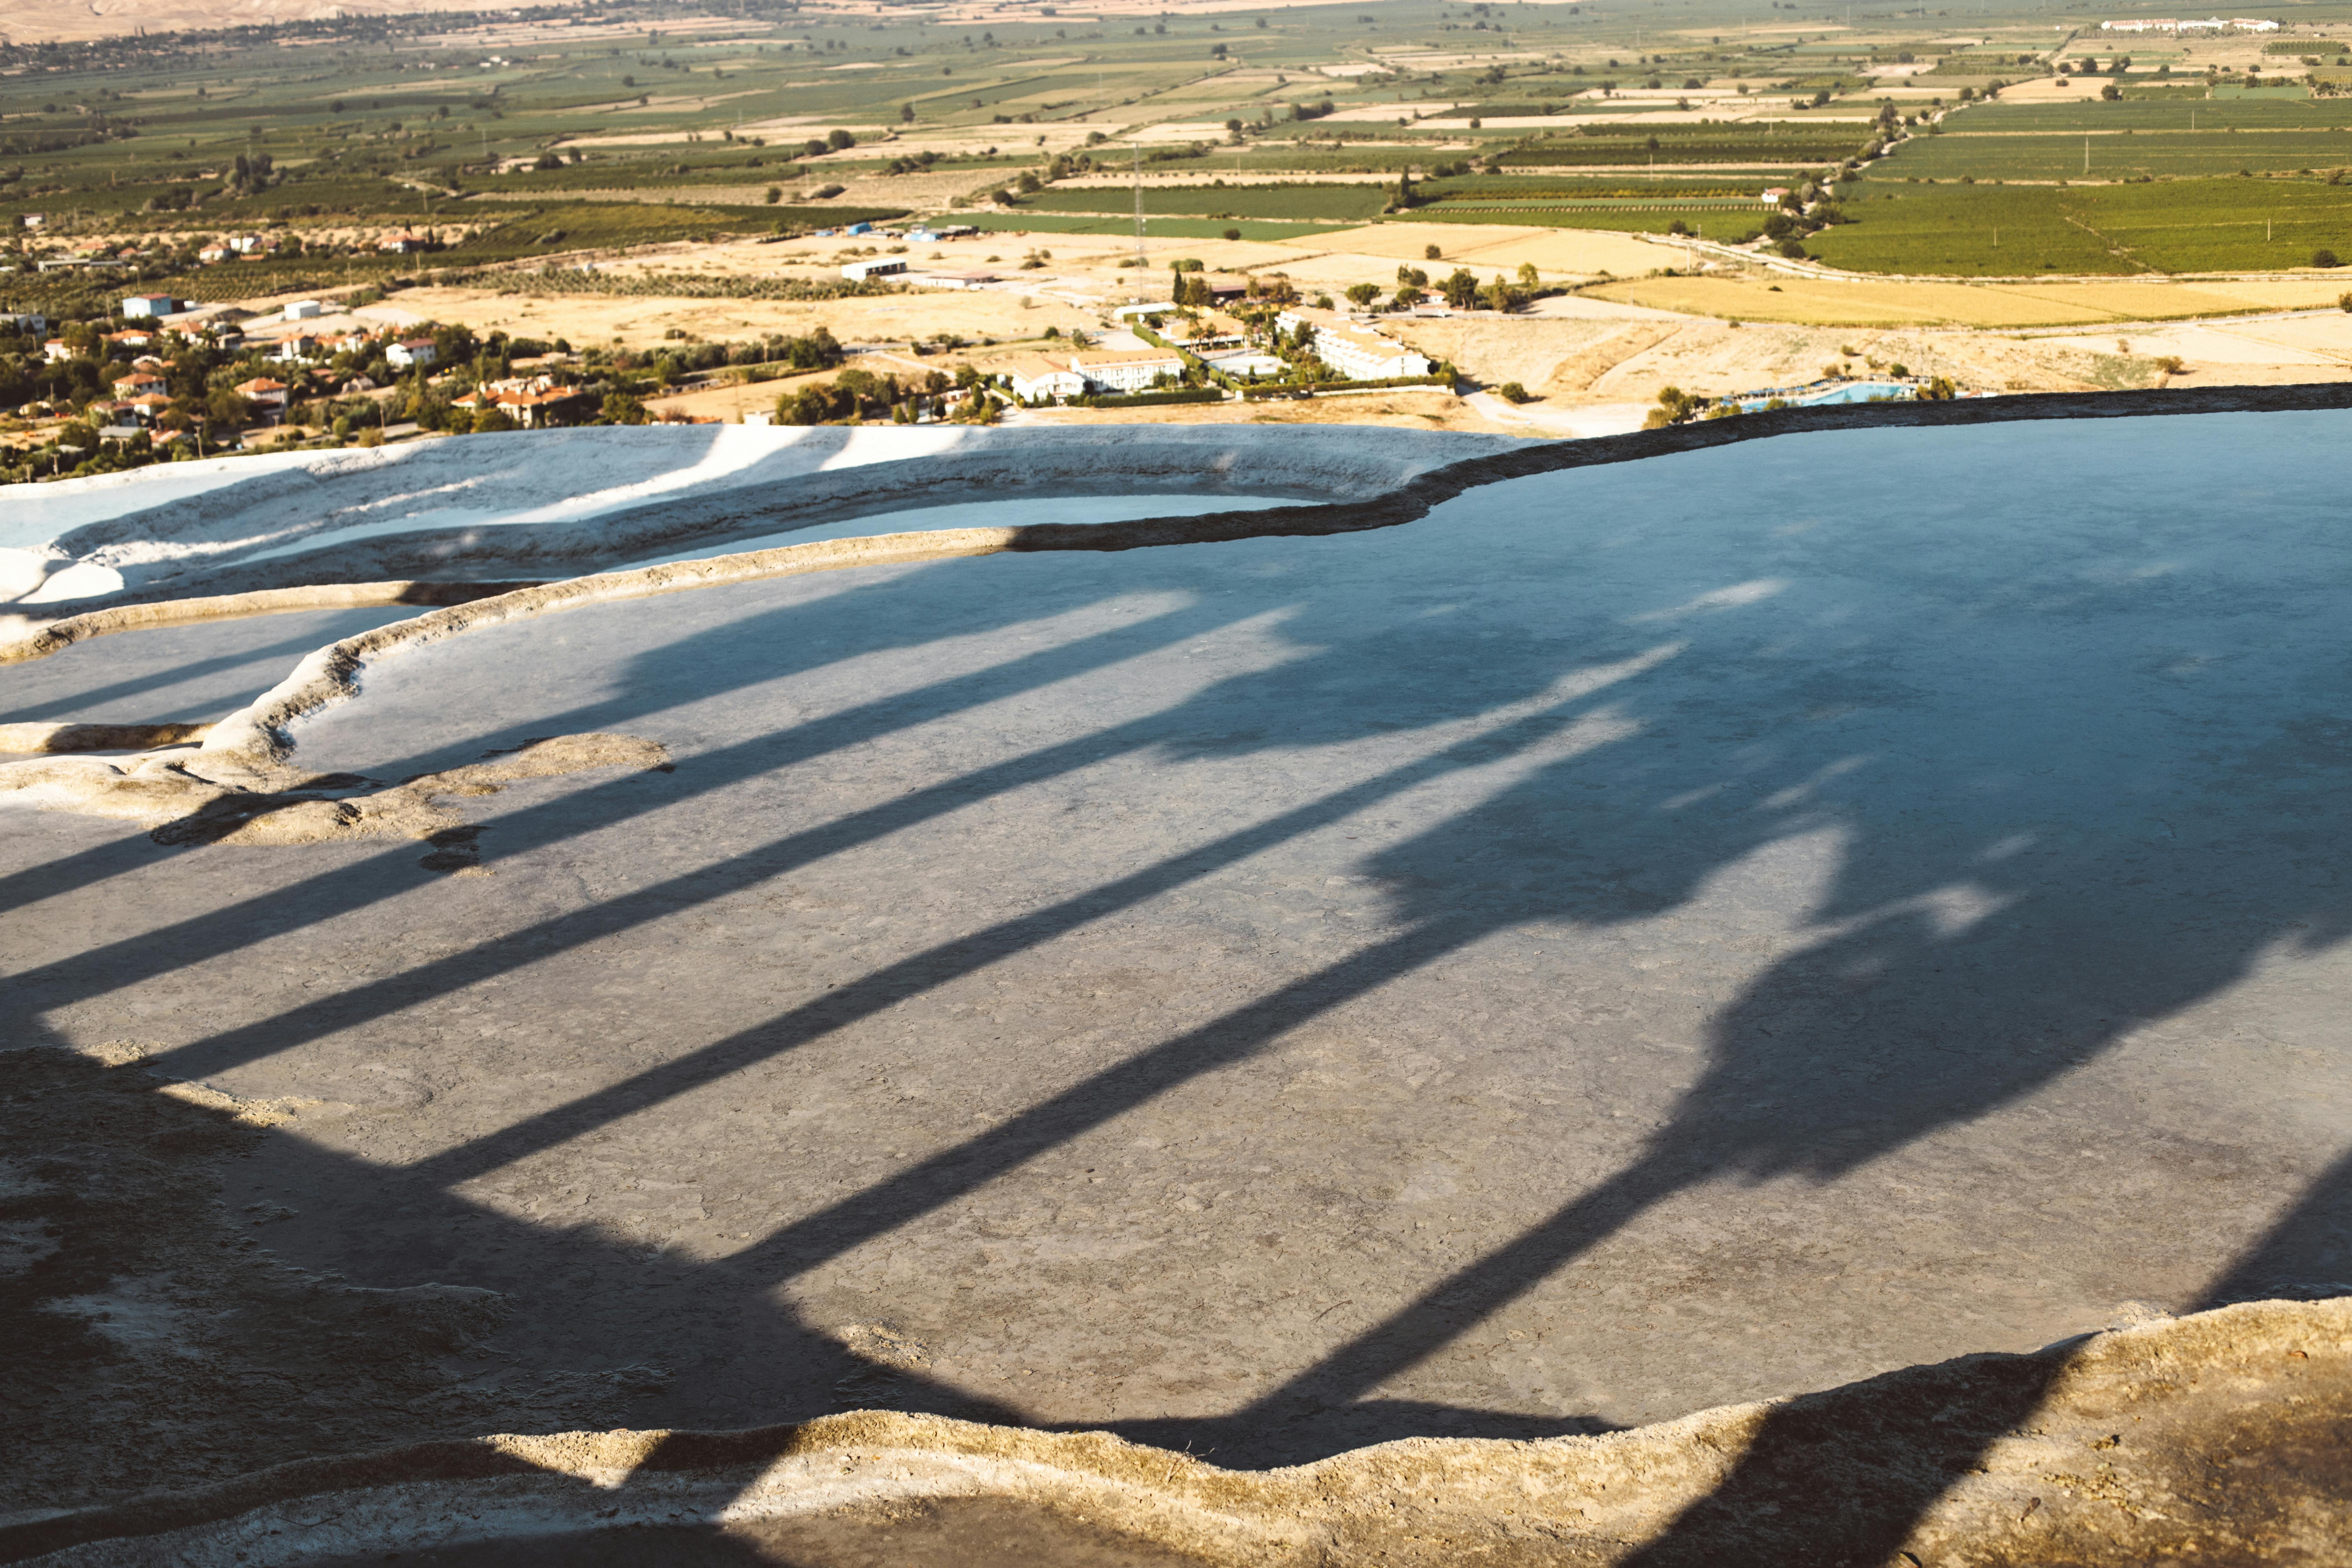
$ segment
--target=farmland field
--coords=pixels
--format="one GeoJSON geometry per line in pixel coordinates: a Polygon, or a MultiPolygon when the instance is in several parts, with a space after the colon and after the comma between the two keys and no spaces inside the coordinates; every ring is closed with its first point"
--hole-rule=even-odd
{"type": "Polygon", "coordinates": [[[1953,116],[1947,125],[1948,136],[2120,131],[2313,131],[2352,127],[2352,99],[2261,100],[2257,99],[2214,100],[2202,98],[2079,103],[1988,103],[1971,106],[1953,116]]]}
{"type": "Polygon", "coordinates": [[[2312,181],[2230,179],[2070,186],[1911,185],[1877,178],[1843,187],[1846,209],[1857,221],[1822,231],[1808,247],[1831,265],[1862,271],[1933,275],[2011,276],[2037,271],[2117,274],[2295,268],[2322,247],[2352,257],[2352,200],[2344,188],[2312,181]]]}
{"type": "Polygon", "coordinates": [[[2109,180],[2232,175],[2241,173],[2294,173],[2352,167],[2352,131],[2193,132],[2184,130],[2000,135],[1952,134],[1913,139],[1884,163],[1884,172],[1921,179],[1994,181],[2109,180]]]}
{"type": "MultiPolygon", "coordinates": [[[[1017,212],[994,212],[956,216],[956,220],[990,232],[1132,236],[1132,214],[1051,213],[1026,209],[1017,212]]],[[[1345,225],[1322,225],[1256,219],[1231,220],[1147,215],[1147,237],[1159,238],[1205,239],[1221,237],[1227,229],[1236,230],[1246,240],[1283,240],[1333,232],[1345,225]]]]}
{"type": "MultiPolygon", "coordinates": [[[[1148,187],[1141,195],[1146,214],[1290,220],[1362,220],[1379,215],[1388,202],[1389,191],[1381,185],[1328,184],[1148,187]]],[[[1135,198],[1131,191],[1108,187],[1046,190],[1024,204],[1026,211],[1132,214],[1135,198]]]]}

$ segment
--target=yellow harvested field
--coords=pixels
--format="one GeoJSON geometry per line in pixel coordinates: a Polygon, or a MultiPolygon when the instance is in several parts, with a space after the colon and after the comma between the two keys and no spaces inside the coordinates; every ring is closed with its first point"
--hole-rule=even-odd
{"type": "Polygon", "coordinates": [[[1617,234],[1516,226],[1395,223],[1277,242],[1279,247],[1308,254],[1315,274],[1346,273],[1378,278],[1390,275],[1399,260],[1427,267],[1465,266],[1474,269],[1512,270],[1529,262],[1544,274],[1588,277],[1607,273],[1642,274],[1675,262],[1674,250],[1617,234]],[[1426,258],[1426,247],[1435,244],[1442,258],[1433,263],[1426,258]]]}
{"type": "Polygon", "coordinates": [[[1549,231],[1520,226],[1397,222],[1368,226],[1282,243],[1297,248],[1339,251],[1394,260],[1423,261],[1427,246],[1435,244],[1446,259],[1471,255],[1482,247],[1504,244],[1549,231]]]}
{"type": "Polygon", "coordinates": [[[1477,268],[1515,269],[1523,263],[1532,263],[1541,273],[1588,276],[1604,273],[1638,274],[1680,262],[1677,250],[1672,247],[1605,232],[1545,228],[1519,232],[1522,237],[1476,247],[1447,248],[1447,258],[1477,268]]]}
{"type": "Polygon", "coordinates": [[[2137,281],[2037,284],[1967,284],[1928,281],[1847,280],[1749,275],[1738,278],[1646,278],[1603,285],[1586,291],[1596,297],[1650,307],[1731,319],[1816,325],[1954,325],[2004,329],[2169,320],[2245,311],[2319,307],[2334,303],[2340,289],[2328,283],[2273,280],[2253,283],[2137,281]]]}
{"type": "Polygon", "coordinates": [[[909,342],[949,331],[972,341],[990,336],[1006,342],[1041,337],[1045,328],[1100,330],[1095,313],[1052,300],[996,292],[925,291],[811,302],[631,296],[505,294],[457,287],[405,289],[395,297],[401,310],[428,320],[468,324],[478,335],[493,330],[549,340],[565,338],[576,348],[616,342],[634,347],[657,345],[671,329],[712,341],[745,340],[773,332],[803,336],[821,323],[844,342],[909,342]]]}

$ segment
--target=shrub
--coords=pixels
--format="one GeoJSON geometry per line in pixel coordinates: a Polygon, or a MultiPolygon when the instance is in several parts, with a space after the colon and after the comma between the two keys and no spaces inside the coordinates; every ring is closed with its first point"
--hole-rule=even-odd
{"type": "Polygon", "coordinates": [[[2312,267],[2321,268],[2333,268],[2341,265],[2339,258],[2331,249],[2321,248],[2315,251],[2311,262],[2312,267]]]}
{"type": "Polygon", "coordinates": [[[1242,232],[1237,228],[1229,227],[1223,231],[1223,237],[1229,241],[1236,241],[1242,239],[1242,232]]]}
{"type": "Polygon", "coordinates": [[[1527,392],[1522,384],[1516,381],[1504,383],[1497,390],[1497,395],[1511,404],[1522,405],[1532,400],[1532,395],[1527,392]]]}

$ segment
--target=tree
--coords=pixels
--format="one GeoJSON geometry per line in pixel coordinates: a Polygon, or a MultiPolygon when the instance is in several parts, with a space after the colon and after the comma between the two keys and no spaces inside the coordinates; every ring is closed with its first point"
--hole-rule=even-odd
{"type": "Polygon", "coordinates": [[[2331,249],[2323,248],[2314,251],[2310,265],[2318,268],[2333,268],[2341,265],[2339,258],[2331,249]]]}
{"type": "Polygon", "coordinates": [[[910,124],[916,121],[917,113],[913,104],[909,102],[902,105],[899,117],[902,123],[910,124]]]}
{"type": "Polygon", "coordinates": [[[1522,262],[1517,270],[1518,280],[1524,286],[1531,289],[1539,284],[1539,271],[1532,262],[1522,262]]]}
{"type": "Polygon", "coordinates": [[[475,413],[472,423],[474,433],[496,433],[510,431],[516,428],[515,421],[502,409],[493,404],[486,404],[475,413]]]}
{"type": "Polygon", "coordinates": [[[765,200],[768,205],[777,205],[782,201],[782,192],[780,186],[769,186],[765,194],[765,200]]]}
{"type": "Polygon", "coordinates": [[[825,139],[825,146],[832,151],[842,151],[856,146],[856,138],[845,129],[836,128],[829,132],[825,139]]]}
{"type": "Polygon", "coordinates": [[[1465,268],[1458,268],[1438,286],[1448,306],[1458,310],[1470,308],[1475,304],[1480,287],[1474,274],[1465,268]]]}
{"type": "Polygon", "coordinates": [[[606,395],[602,403],[597,423],[604,425],[645,425],[650,423],[650,416],[641,401],[630,395],[615,392],[606,395]]]}
{"type": "Polygon", "coordinates": [[[1497,395],[1513,405],[1521,405],[1532,400],[1531,395],[1527,392],[1522,384],[1516,381],[1504,383],[1497,390],[1497,395]]]}
{"type": "Polygon", "coordinates": [[[1433,243],[1424,246],[1424,258],[1429,260],[1437,260],[1442,258],[1442,247],[1433,243]]]}
{"type": "Polygon", "coordinates": [[[1350,286],[1345,291],[1346,299],[1360,308],[1368,308],[1379,298],[1381,291],[1380,286],[1367,282],[1350,286]]]}

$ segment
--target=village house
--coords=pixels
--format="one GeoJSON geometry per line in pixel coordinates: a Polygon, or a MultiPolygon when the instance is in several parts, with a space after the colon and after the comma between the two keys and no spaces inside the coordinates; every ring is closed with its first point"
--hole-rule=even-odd
{"type": "Polygon", "coordinates": [[[578,388],[559,383],[551,376],[545,374],[494,381],[453,401],[453,406],[477,411],[492,406],[506,414],[519,427],[529,429],[566,424],[584,410],[589,395],[578,388]]]}
{"type": "Polygon", "coordinates": [[[162,389],[165,384],[163,377],[143,371],[134,371],[132,374],[118,378],[111,384],[115,395],[120,398],[132,397],[150,391],[162,389]]]}
{"type": "Polygon", "coordinates": [[[269,378],[257,377],[237,384],[234,390],[241,396],[268,422],[276,423],[283,419],[287,407],[289,389],[286,384],[269,378]]]}
{"type": "Polygon", "coordinates": [[[385,355],[388,364],[395,370],[428,367],[436,363],[438,350],[429,337],[395,341],[386,347],[385,355]]]}

